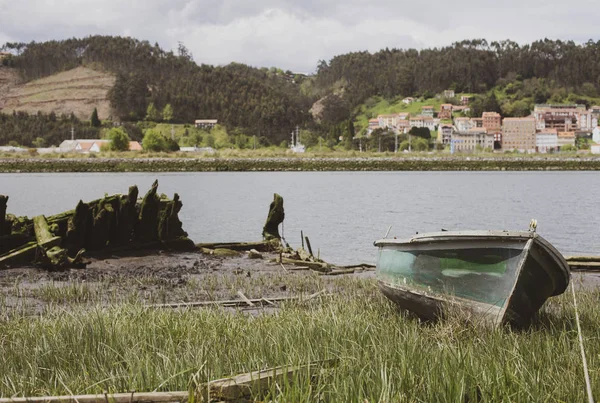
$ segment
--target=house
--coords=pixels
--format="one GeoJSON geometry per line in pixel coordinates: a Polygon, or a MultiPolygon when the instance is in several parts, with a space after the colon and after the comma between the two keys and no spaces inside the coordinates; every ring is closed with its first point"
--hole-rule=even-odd
{"type": "Polygon", "coordinates": [[[129,144],[129,151],[142,151],[143,149],[140,143],[136,141],[130,141],[129,144]]]}
{"type": "Polygon", "coordinates": [[[422,109],[422,116],[426,116],[433,117],[434,115],[434,107],[432,106],[423,106],[422,109]]]}
{"type": "Polygon", "coordinates": [[[195,126],[196,128],[209,130],[213,128],[218,124],[218,120],[216,119],[198,119],[200,120],[195,120],[195,126]]]}
{"type": "Polygon", "coordinates": [[[469,104],[471,99],[471,96],[463,95],[460,99],[462,105],[466,105],[465,106],[469,104]]]}
{"type": "MultiPolygon", "coordinates": [[[[58,148],[56,152],[72,152],[88,154],[89,153],[97,153],[101,151],[103,146],[106,146],[110,144],[111,140],[95,139],[77,139],[75,140],[66,140],[61,143],[58,148]]],[[[140,143],[136,141],[129,141],[129,151],[142,151],[142,147],[140,143]]]]}
{"type": "Polygon", "coordinates": [[[409,121],[410,127],[415,127],[419,128],[426,127],[431,131],[435,130],[435,123],[433,118],[429,116],[425,116],[421,115],[419,116],[411,117],[409,121]]]}
{"type": "Polygon", "coordinates": [[[475,127],[474,124],[470,118],[465,117],[462,117],[454,119],[454,123],[457,131],[461,132],[465,132],[472,128],[473,127],[475,127]]]}
{"type": "Polygon", "coordinates": [[[594,154],[600,154],[600,144],[596,143],[592,144],[591,143],[590,150],[593,155],[594,154]]]}
{"type": "Polygon", "coordinates": [[[378,119],[380,129],[381,128],[388,128],[392,129],[395,128],[397,119],[398,119],[398,115],[396,114],[385,114],[383,115],[378,115],[377,119],[378,119]]]}
{"type": "Polygon", "coordinates": [[[452,119],[452,113],[453,105],[451,104],[442,104],[440,108],[440,112],[438,114],[438,118],[443,119],[452,119]]]}
{"type": "Polygon", "coordinates": [[[597,126],[593,129],[592,134],[592,139],[595,143],[599,143],[600,145],[600,126],[597,126]]]}
{"type": "Polygon", "coordinates": [[[473,126],[474,127],[481,128],[485,127],[483,125],[483,118],[471,118],[471,119],[473,126]]]}
{"type": "Polygon", "coordinates": [[[438,127],[438,132],[437,141],[438,143],[447,144],[449,145],[451,142],[453,131],[453,125],[443,124],[438,127]]]}
{"type": "Polygon", "coordinates": [[[396,123],[396,128],[399,133],[408,133],[411,127],[409,119],[398,119],[396,123]]]}
{"type": "Polygon", "coordinates": [[[370,135],[373,131],[374,130],[380,127],[379,124],[379,120],[375,118],[376,119],[370,119],[368,122],[367,134],[370,135]]]}
{"type": "Polygon", "coordinates": [[[415,100],[415,99],[411,97],[406,97],[408,98],[405,98],[401,101],[405,104],[408,105],[412,104],[415,100]]]}
{"type": "Polygon", "coordinates": [[[494,145],[494,135],[488,133],[484,128],[473,128],[465,132],[453,132],[451,140],[451,153],[458,152],[473,152],[479,149],[493,149],[494,145]]]}
{"type": "Polygon", "coordinates": [[[448,89],[450,90],[444,90],[442,94],[442,97],[445,98],[454,98],[455,96],[455,92],[456,91],[448,89]]]}
{"type": "Polygon", "coordinates": [[[558,150],[558,133],[556,129],[546,129],[535,134],[536,144],[536,152],[541,153],[545,153],[552,152],[558,150]]]}
{"type": "Polygon", "coordinates": [[[558,140],[557,144],[559,150],[565,146],[575,146],[575,141],[576,137],[574,132],[558,132],[558,140]]]}
{"type": "Polygon", "coordinates": [[[482,117],[482,127],[486,128],[487,129],[498,129],[502,127],[502,120],[500,114],[495,112],[483,112],[482,117]]]}
{"type": "Polygon", "coordinates": [[[534,152],[536,147],[536,140],[535,136],[536,132],[536,120],[532,117],[525,117],[523,118],[506,118],[503,120],[502,137],[502,149],[507,150],[517,150],[521,152],[534,152]]]}

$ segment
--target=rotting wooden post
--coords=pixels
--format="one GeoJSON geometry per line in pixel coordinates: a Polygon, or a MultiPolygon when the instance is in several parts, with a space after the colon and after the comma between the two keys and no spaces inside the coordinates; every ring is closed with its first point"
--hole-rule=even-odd
{"type": "Polygon", "coordinates": [[[308,250],[311,256],[314,256],[308,236],[305,237],[308,250]]]}
{"type": "Polygon", "coordinates": [[[301,231],[301,244],[303,249],[305,248],[304,237],[302,229],[301,231]]]}
{"type": "Polygon", "coordinates": [[[88,237],[88,230],[92,230],[88,226],[90,211],[89,205],[80,200],[73,215],[68,220],[66,236],[67,248],[69,255],[73,256],[86,245],[86,240],[88,237]]]}
{"type": "Polygon", "coordinates": [[[279,195],[275,193],[273,202],[270,205],[268,216],[264,226],[262,235],[265,240],[276,239],[281,239],[278,228],[280,224],[284,221],[285,216],[283,202],[283,198],[279,195]]]}
{"type": "Polygon", "coordinates": [[[7,222],[6,218],[7,202],[9,198],[8,196],[0,195],[0,237],[10,235],[11,231],[10,225],[9,227],[10,222],[7,222]]]}
{"type": "Polygon", "coordinates": [[[158,182],[156,179],[151,188],[144,197],[140,208],[138,228],[135,235],[138,240],[145,242],[154,241],[158,239],[158,217],[160,209],[160,201],[157,195],[158,182]]]}

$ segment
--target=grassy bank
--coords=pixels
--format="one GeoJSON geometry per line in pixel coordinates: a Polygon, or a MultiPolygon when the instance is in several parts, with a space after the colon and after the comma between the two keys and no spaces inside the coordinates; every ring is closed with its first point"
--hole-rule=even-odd
{"type": "Polygon", "coordinates": [[[189,158],[66,158],[62,159],[56,158],[49,159],[41,158],[10,158],[0,159],[0,172],[183,172],[240,171],[459,171],[463,170],[480,171],[490,171],[505,170],[514,171],[537,170],[600,170],[600,158],[496,157],[439,157],[434,155],[426,157],[379,157],[375,158],[351,157],[336,158],[326,157],[293,157],[239,158],[217,157],[189,158]]]}
{"type": "MultiPolygon", "coordinates": [[[[275,392],[278,401],[465,401],[585,401],[585,389],[572,303],[567,296],[552,299],[533,328],[522,331],[500,329],[493,331],[451,320],[434,324],[423,324],[411,317],[401,314],[379,294],[372,281],[341,279],[343,293],[308,304],[291,303],[275,314],[253,316],[216,309],[181,310],[151,310],[136,304],[125,304],[104,308],[74,306],[67,310],[51,310],[38,318],[23,318],[4,311],[0,323],[0,396],[115,392],[165,390],[186,390],[192,378],[203,380],[279,365],[304,363],[314,360],[338,358],[338,365],[311,383],[305,382],[285,386],[275,392]]],[[[600,325],[600,312],[596,309],[597,291],[579,294],[580,313],[595,395],[600,393],[598,329],[600,325]]]]}

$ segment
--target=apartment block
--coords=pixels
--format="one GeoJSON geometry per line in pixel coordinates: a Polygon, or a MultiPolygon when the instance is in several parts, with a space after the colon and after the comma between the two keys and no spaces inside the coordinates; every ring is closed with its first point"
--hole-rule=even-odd
{"type": "Polygon", "coordinates": [[[535,152],[536,144],[536,140],[535,136],[536,132],[536,120],[530,116],[525,118],[504,118],[503,123],[502,150],[517,150],[523,152],[535,152]]]}

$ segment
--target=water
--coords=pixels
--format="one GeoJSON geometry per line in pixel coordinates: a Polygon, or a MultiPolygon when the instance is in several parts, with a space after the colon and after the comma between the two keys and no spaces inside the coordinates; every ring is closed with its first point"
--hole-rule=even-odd
{"type": "Polygon", "coordinates": [[[391,224],[390,236],[407,237],[417,232],[466,229],[507,229],[526,230],[532,217],[538,219],[538,232],[565,254],[600,254],[600,220],[599,216],[600,184],[597,173],[590,172],[298,172],[269,172],[265,173],[165,173],[63,174],[0,174],[0,194],[10,195],[8,211],[18,215],[53,214],[74,208],[79,199],[90,200],[114,193],[126,193],[129,185],[138,184],[141,194],[145,193],[155,179],[159,179],[159,191],[170,195],[178,191],[184,204],[180,216],[191,238],[196,242],[260,241],[262,228],[275,191],[283,196],[285,209],[284,236],[293,247],[300,246],[300,229],[309,236],[315,254],[320,248],[321,258],[339,264],[374,262],[376,249],[372,246],[374,240],[382,238],[391,224]]]}

